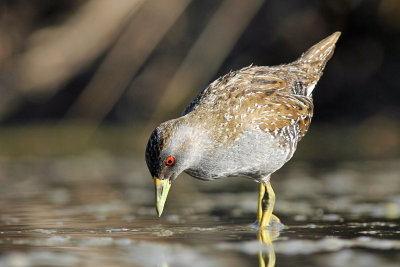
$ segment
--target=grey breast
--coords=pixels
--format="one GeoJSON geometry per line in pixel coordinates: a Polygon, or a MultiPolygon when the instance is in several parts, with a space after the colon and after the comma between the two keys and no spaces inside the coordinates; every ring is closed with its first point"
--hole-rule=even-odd
{"type": "Polygon", "coordinates": [[[196,178],[204,180],[212,180],[225,177],[235,177],[242,176],[252,178],[256,180],[264,180],[271,174],[280,168],[290,158],[292,153],[287,146],[282,146],[277,138],[270,134],[257,129],[253,129],[244,132],[242,136],[227,146],[218,144],[215,144],[215,150],[211,151],[204,151],[200,160],[184,172],[196,178]]]}

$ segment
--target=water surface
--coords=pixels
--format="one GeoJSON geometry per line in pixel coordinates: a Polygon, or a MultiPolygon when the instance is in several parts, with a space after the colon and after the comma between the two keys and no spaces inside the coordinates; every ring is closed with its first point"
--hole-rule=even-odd
{"type": "Polygon", "coordinates": [[[0,159],[0,266],[259,266],[264,261],[266,265],[273,252],[277,266],[398,266],[400,259],[400,160],[391,160],[376,162],[341,162],[324,166],[314,166],[299,162],[291,163],[273,177],[272,182],[277,198],[274,212],[285,226],[278,233],[275,229],[267,235],[272,240],[272,245],[260,243],[258,232],[251,224],[256,217],[257,184],[245,179],[229,179],[211,182],[198,181],[188,176],[182,176],[172,186],[164,214],[158,219],[154,206],[154,192],[152,181],[141,158],[118,158],[100,153],[94,153],[87,156],[14,160],[0,159]]]}

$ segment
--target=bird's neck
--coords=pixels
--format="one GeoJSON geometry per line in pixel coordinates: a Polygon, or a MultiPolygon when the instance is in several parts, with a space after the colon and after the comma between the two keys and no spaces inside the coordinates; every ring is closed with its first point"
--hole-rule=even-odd
{"type": "Polygon", "coordinates": [[[188,168],[195,164],[209,148],[211,144],[208,132],[201,128],[187,125],[183,122],[176,128],[173,139],[169,140],[172,142],[169,145],[172,150],[179,151],[184,155],[186,164],[188,168]]]}

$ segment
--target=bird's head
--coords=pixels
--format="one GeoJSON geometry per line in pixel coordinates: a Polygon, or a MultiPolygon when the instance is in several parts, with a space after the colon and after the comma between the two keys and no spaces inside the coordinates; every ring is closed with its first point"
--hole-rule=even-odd
{"type": "Polygon", "coordinates": [[[193,139],[194,134],[193,129],[184,125],[180,119],[176,119],[165,122],[160,125],[152,132],[147,145],[145,159],[150,172],[154,180],[156,192],[156,205],[158,216],[161,216],[171,184],[178,176],[182,172],[189,168],[195,158],[196,152],[193,148],[195,143],[193,139]]]}

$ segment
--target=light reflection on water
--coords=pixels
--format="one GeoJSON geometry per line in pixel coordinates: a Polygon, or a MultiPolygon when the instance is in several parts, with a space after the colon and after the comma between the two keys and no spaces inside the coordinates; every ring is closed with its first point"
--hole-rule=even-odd
{"type": "Polygon", "coordinates": [[[94,266],[256,266],[271,263],[271,257],[276,257],[276,266],[397,266],[400,259],[400,161],[337,164],[334,168],[315,168],[295,162],[271,179],[277,196],[275,211],[285,225],[282,230],[260,235],[251,225],[256,213],[257,185],[247,180],[236,179],[205,183],[184,176],[178,179],[171,190],[165,213],[161,218],[157,218],[153,204],[153,184],[142,161],[131,158],[113,158],[102,155],[82,158],[29,160],[14,162],[2,160],[0,164],[0,266],[30,266],[57,265],[94,266]]]}

